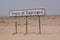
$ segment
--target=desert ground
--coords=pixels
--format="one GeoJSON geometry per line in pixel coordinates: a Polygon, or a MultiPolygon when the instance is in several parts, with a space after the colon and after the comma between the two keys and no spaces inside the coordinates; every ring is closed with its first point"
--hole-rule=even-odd
{"type": "Polygon", "coordinates": [[[0,40],[60,40],[60,15],[44,15],[44,16],[40,16],[40,17],[39,16],[31,16],[31,17],[29,16],[29,17],[27,17],[27,20],[26,20],[26,17],[0,17],[0,40]],[[41,20],[39,21],[39,20],[41,20]],[[26,22],[26,21],[28,21],[26,22]],[[27,23],[27,24],[26,23],[27,23]],[[27,26],[27,27],[26,27],[27,26]]]}

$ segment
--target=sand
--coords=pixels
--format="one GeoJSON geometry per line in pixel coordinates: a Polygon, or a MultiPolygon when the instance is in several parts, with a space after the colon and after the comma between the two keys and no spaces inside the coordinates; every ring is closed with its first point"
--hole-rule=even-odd
{"type": "Polygon", "coordinates": [[[30,17],[27,18],[27,25],[28,23],[27,28],[27,34],[26,31],[26,17],[17,17],[17,19],[14,18],[16,17],[0,17],[0,40],[60,40],[60,15],[51,15],[47,16],[41,16],[40,18],[38,16],[30,17]],[[17,23],[17,34],[16,31],[16,27],[14,26],[16,26],[15,23],[16,21],[17,23]],[[39,28],[39,19],[40,19],[40,31],[39,28]],[[40,32],[41,32],[41,33],[40,34],[40,32]],[[15,35],[15,33],[16,33],[16,34],[15,35]]]}

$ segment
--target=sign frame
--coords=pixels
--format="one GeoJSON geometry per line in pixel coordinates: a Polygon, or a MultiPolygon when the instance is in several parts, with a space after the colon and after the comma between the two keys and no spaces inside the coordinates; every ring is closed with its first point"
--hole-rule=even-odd
{"type": "Polygon", "coordinates": [[[10,16],[40,16],[40,15],[45,15],[46,11],[45,8],[35,8],[35,9],[20,9],[20,10],[10,10],[10,14],[9,14],[10,16]],[[40,13],[39,12],[40,12],[40,13]],[[38,14],[39,13],[39,14],[38,14]]]}

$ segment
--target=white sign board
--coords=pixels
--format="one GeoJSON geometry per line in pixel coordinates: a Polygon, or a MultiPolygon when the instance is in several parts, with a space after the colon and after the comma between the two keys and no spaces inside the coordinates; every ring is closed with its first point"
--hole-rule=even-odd
{"type": "Polygon", "coordinates": [[[22,9],[24,10],[16,10],[10,11],[10,16],[29,16],[40,15],[44,15],[45,11],[44,9],[24,9],[26,10],[22,9]]]}

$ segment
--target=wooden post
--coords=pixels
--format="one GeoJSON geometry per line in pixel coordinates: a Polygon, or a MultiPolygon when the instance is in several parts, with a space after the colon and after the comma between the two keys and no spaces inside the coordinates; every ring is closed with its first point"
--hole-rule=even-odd
{"type": "Polygon", "coordinates": [[[27,15],[26,18],[26,35],[28,33],[27,28],[27,15]]]}
{"type": "Polygon", "coordinates": [[[17,22],[15,22],[15,29],[17,35],[17,22]]]}
{"type": "Polygon", "coordinates": [[[15,16],[15,21],[16,19],[15,24],[15,33],[13,33],[13,35],[17,34],[17,16],[15,16]]]}
{"type": "Polygon", "coordinates": [[[41,27],[40,16],[39,17],[39,34],[41,34],[41,27]]]}

